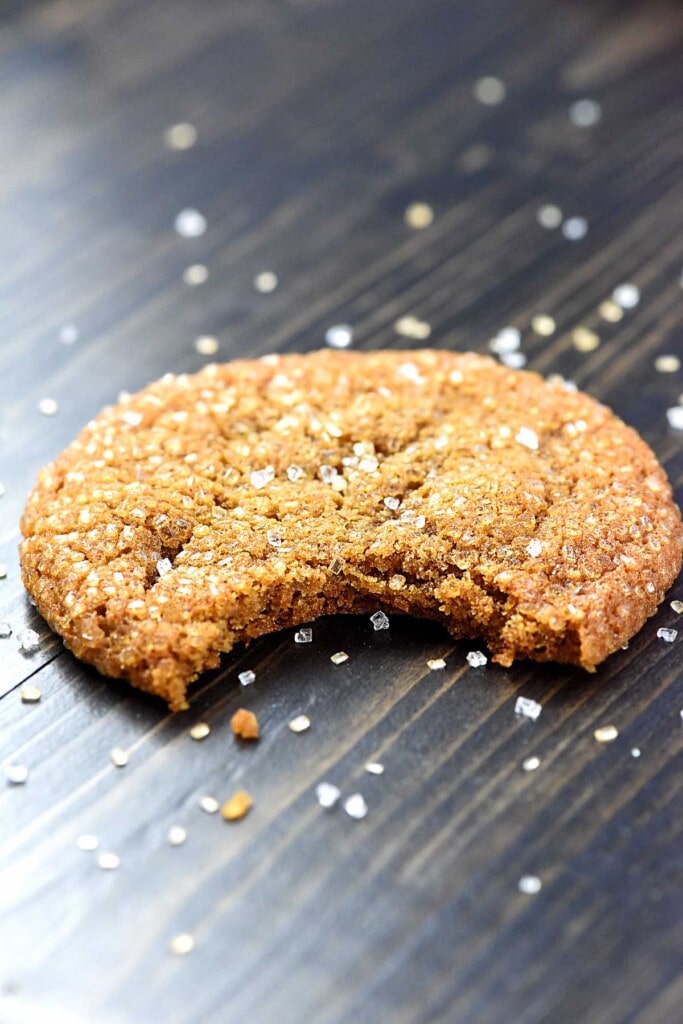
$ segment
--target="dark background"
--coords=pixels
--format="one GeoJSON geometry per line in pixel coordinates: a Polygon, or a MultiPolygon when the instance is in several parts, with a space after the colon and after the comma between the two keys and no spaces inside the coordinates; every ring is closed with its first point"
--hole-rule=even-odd
{"type": "Polygon", "coordinates": [[[683,435],[667,426],[666,409],[681,400],[683,373],[657,373],[654,358],[681,352],[683,244],[681,74],[683,11],[677,3],[422,0],[56,0],[4,5],[0,25],[0,392],[3,496],[0,500],[1,614],[15,633],[0,643],[0,759],[29,765],[28,785],[0,787],[0,1024],[244,1024],[493,1024],[674,1022],[681,1006],[680,776],[683,622],[665,602],[658,615],[593,677],[561,666],[467,669],[467,650],[432,624],[396,619],[387,633],[374,633],[365,619],[330,619],[315,625],[313,645],[295,647],[290,632],[237,651],[198,684],[191,712],[169,717],[162,705],[77,663],[27,605],[17,569],[18,518],[35,475],[103,405],[169,371],[195,371],[208,360],[193,348],[198,335],[215,335],[221,358],[317,348],[332,324],[352,323],[357,348],[415,345],[393,329],[398,317],[411,313],[431,325],[430,345],[480,351],[506,323],[520,327],[531,368],[563,374],[612,407],[650,442],[683,497],[683,435]],[[370,811],[362,822],[317,807],[314,785],[324,779],[365,795],[370,811]],[[243,785],[256,800],[251,816],[232,827],[196,808],[202,792],[224,799],[243,785]],[[573,242],[537,224],[537,209],[547,202],[589,221],[586,238],[573,242]],[[264,737],[257,747],[238,749],[229,734],[229,716],[242,702],[259,713],[264,737]],[[618,324],[605,321],[598,308],[624,280],[637,283],[643,298],[618,324]],[[75,842],[86,831],[123,858],[119,871],[106,873],[75,842]],[[185,206],[201,209],[209,228],[194,241],[177,237],[173,218],[185,206]],[[567,114],[572,101],[587,96],[600,101],[603,118],[592,128],[576,127],[567,114]],[[508,94],[497,107],[476,102],[472,85],[484,74],[502,78],[508,94]],[[198,129],[196,146],[178,153],[163,142],[167,127],[186,120],[198,129]],[[415,200],[432,204],[435,222],[423,232],[406,227],[403,210],[415,200]],[[519,692],[544,704],[537,723],[519,721],[512,711],[519,692]],[[27,624],[41,632],[39,651],[21,655],[16,634],[27,624]],[[182,282],[183,269],[198,261],[209,267],[209,281],[193,289],[182,282]],[[601,345],[582,354],[571,341],[578,325],[595,330],[601,345]],[[174,958],[167,944],[184,930],[196,937],[192,954],[174,958]],[[277,290],[260,295],[251,282],[264,269],[278,273],[277,290]],[[28,678],[43,690],[39,705],[21,704],[18,687],[28,678]],[[552,314],[557,332],[541,338],[529,326],[535,314],[552,314]],[[521,875],[538,874],[544,886],[535,897],[517,891],[521,875]],[[303,711],[313,720],[310,732],[295,737],[285,723],[303,711]],[[212,723],[212,736],[196,744],[186,730],[200,718],[212,723]],[[172,850],[165,835],[173,823],[187,827],[187,844],[172,850]],[[620,731],[614,744],[597,744],[592,731],[610,723],[620,731]],[[110,766],[113,745],[130,750],[128,768],[110,766]],[[37,405],[46,396],[59,402],[56,417],[41,416],[37,405]],[[241,692],[235,676],[251,667],[257,684],[241,692]],[[675,645],[656,639],[661,625],[680,629],[675,645]],[[443,655],[449,667],[430,673],[425,660],[443,655]],[[365,774],[367,760],[384,762],[384,776],[365,774]],[[342,648],[350,661],[335,668],[328,657],[342,648]],[[520,768],[530,754],[542,758],[535,773],[520,768]],[[59,339],[68,324],[79,332],[71,346],[59,339]]]}

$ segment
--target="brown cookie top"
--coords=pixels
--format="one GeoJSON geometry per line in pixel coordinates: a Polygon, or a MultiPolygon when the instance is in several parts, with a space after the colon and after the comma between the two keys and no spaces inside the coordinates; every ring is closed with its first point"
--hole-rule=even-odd
{"type": "Polygon", "coordinates": [[[571,662],[591,669],[632,636],[655,610],[682,565],[683,531],[667,478],[646,444],[606,408],[558,380],[506,369],[485,356],[434,351],[360,353],[324,351],[209,366],[196,375],[169,376],[100,414],[40,477],[23,515],[21,559],[24,582],[42,614],[76,654],[108,674],[164,697],[174,710],[186,706],[186,686],[236,643],[331,612],[384,609],[440,619],[456,637],[483,637],[501,665],[520,657],[571,662]]]}

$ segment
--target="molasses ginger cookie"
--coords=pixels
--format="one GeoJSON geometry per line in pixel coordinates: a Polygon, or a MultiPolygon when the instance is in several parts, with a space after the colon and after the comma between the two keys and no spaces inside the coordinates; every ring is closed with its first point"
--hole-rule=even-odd
{"type": "Polygon", "coordinates": [[[186,706],[186,686],[237,643],[329,613],[384,610],[440,620],[455,637],[483,638],[500,665],[519,657],[573,663],[591,670],[631,637],[654,611],[681,568],[683,530],[665,473],[640,437],[599,403],[555,380],[506,368],[483,356],[435,351],[358,353],[326,351],[209,366],[194,376],[166,376],[131,398],[102,412],[40,476],[23,515],[21,557],[23,580],[43,616],[76,655],[105,673],[163,697],[175,711],[186,706]]]}

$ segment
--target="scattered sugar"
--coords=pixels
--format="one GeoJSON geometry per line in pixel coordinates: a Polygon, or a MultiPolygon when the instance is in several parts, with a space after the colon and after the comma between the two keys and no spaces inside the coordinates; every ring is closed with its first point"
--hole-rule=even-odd
{"type": "Polygon", "coordinates": [[[361,820],[367,815],[368,809],[366,802],[362,794],[358,793],[354,793],[344,801],[344,810],[353,820],[361,820]]]}
{"type": "Polygon", "coordinates": [[[524,894],[531,895],[537,894],[542,889],[542,882],[536,875],[524,875],[519,879],[518,886],[519,891],[524,894]]]}
{"type": "Polygon", "coordinates": [[[606,725],[598,728],[594,730],[594,737],[597,742],[604,743],[612,742],[617,739],[619,734],[617,728],[612,725],[606,725]]]}
{"type": "Polygon", "coordinates": [[[466,659],[471,668],[475,668],[482,667],[487,664],[488,658],[480,651],[476,650],[467,653],[466,659]]]}
{"type": "Polygon", "coordinates": [[[541,554],[542,550],[542,545],[539,540],[534,538],[530,542],[526,547],[526,551],[530,557],[537,557],[541,554]]]}
{"type": "Polygon", "coordinates": [[[531,450],[538,450],[539,446],[539,440],[535,431],[527,427],[521,427],[515,436],[515,439],[518,443],[531,450]]]}
{"type": "Polygon", "coordinates": [[[390,625],[389,619],[383,611],[378,611],[370,616],[370,620],[373,625],[373,630],[378,631],[388,629],[390,625]]]}
{"type": "Polygon", "coordinates": [[[289,721],[288,728],[294,733],[302,733],[310,729],[311,725],[310,719],[306,714],[301,714],[289,721]]]}
{"type": "Polygon", "coordinates": [[[294,642],[298,644],[304,644],[311,643],[313,638],[313,630],[309,627],[304,627],[294,633],[294,642]]]}
{"type": "Polygon", "coordinates": [[[238,677],[240,684],[244,687],[253,684],[256,678],[255,673],[251,670],[246,670],[239,673],[238,677]]]}
{"type": "Polygon", "coordinates": [[[321,807],[328,809],[333,808],[339,800],[341,795],[340,790],[331,783],[323,782],[316,786],[316,794],[317,800],[321,807]]]}
{"type": "Polygon", "coordinates": [[[673,643],[676,639],[679,632],[675,629],[662,627],[657,630],[657,638],[661,639],[668,643],[673,643]]]}
{"type": "Polygon", "coordinates": [[[441,670],[446,668],[446,661],[442,658],[435,659],[431,659],[427,661],[427,665],[430,670],[434,671],[441,670]]]}
{"type": "Polygon", "coordinates": [[[542,711],[542,706],[537,702],[532,699],[523,696],[519,696],[516,701],[514,711],[517,716],[530,719],[534,721],[538,719],[542,711]]]}
{"type": "Polygon", "coordinates": [[[330,657],[331,662],[336,665],[342,664],[348,660],[350,656],[345,652],[341,651],[334,654],[330,657]]]}

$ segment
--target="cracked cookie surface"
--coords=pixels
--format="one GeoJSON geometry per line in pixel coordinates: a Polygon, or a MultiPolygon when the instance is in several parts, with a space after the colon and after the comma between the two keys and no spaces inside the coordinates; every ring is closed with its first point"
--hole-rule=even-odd
{"type": "Polygon", "coordinates": [[[210,365],[196,375],[167,376],[129,399],[102,412],[40,476],[22,517],[21,565],[24,582],[42,615],[75,654],[100,670],[165,698],[174,711],[186,706],[186,686],[236,643],[328,613],[385,610],[439,619],[457,637],[483,637],[498,662],[506,666],[519,657],[575,663],[591,670],[630,638],[653,613],[681,567],[683,531],[667,478],[647,445],[603,405],[555,380],[505,368],[486,357],[437,351],[359,353],[326,351],[210,365]]]}

